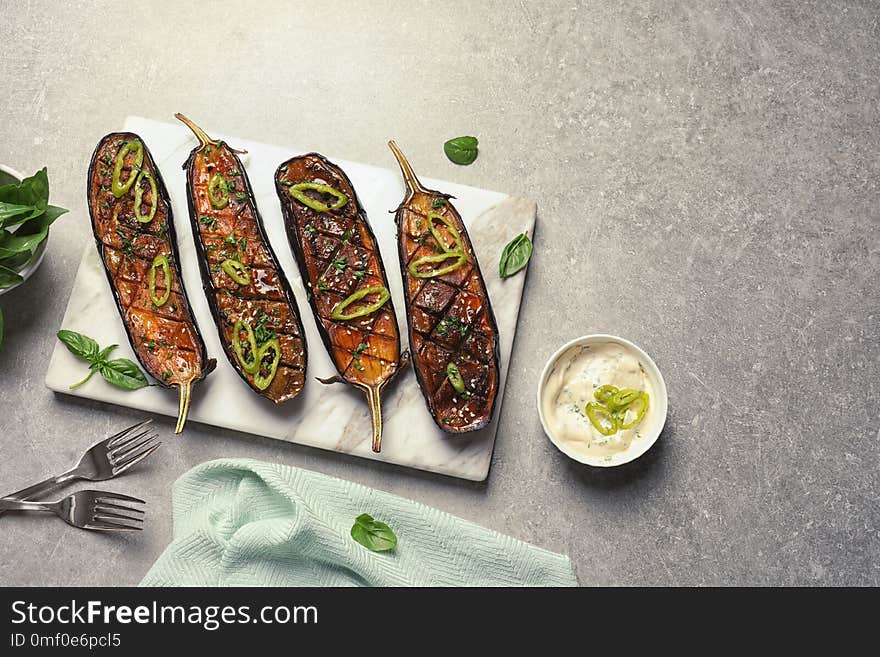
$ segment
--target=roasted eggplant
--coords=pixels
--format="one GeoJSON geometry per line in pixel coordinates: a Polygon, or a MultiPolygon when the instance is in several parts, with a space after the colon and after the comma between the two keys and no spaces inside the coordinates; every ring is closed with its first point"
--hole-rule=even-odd
{"type": "Polygon", "coordinates": [[[364,391],[371,411],[373,452],[380,452],[382,435],[381,390],[401,368],[400,339],[387,279],[375,237],[349,178],[342,170],[319,154],[311,153],[283,162],[275,172],[275,184],[285,222],[288,238],[307,288],[309,301],[316,318],[319,332],[339,374],[326,382],[345,382],[364,391]]]}
{"type": "Polygon", "coordinates": [[[240,376],[259,394],[279,404],[296,396],[304,386],[307,355],[304,333],[294,295],[267,238],[248,178],[236,151],[222,141],[210,139],[202,130],[181,114],[176,114],[194,133],[200,142],[185,163],[189,214],[206,296],[227,357],[240,376]]]}
{"type": "Polygon", "coordinates": [[[147,147],[138,135],[126,132],[108,134],[98,144],[92,156],[88,173],[87,200],[95,239],[113,295],[134,352],[143,367],[162,387],[179,387],[179,408],[176,434],[182,431],[189,408],[192,386],[214,369],[217,361],[208,358],[203,340],[194,319],[182,281],[171,204],[161,175],[147,147]]]}
{"type": "Polygon", "coordinates": [[[451,433],[464,433],[484,428],[491,420],[499,385],[498,329],[480,269],[464,223],[450,201],[452,196],[423,188],[401,150],[392,140],[389,145],[399,163],[407,189],[405,197],[396,212],[399,260],[404,284],[410,350],[417,379],[433,418],[440,428],[451,433]]]}

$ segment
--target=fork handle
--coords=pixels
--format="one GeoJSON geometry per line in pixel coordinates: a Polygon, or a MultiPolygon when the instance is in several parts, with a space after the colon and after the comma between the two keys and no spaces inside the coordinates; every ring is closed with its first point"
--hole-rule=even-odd
{"type": "MultiPolygon", "coordinates": [[[[60,488],[67,482],[79,478],[75,469],[48,479],[11,494],[5,496],[5,500],[13,501],[14,500],[23,501],[37,497],[60,488]]],[[[10,510],[0,505],[0,517],[5,511],[10,510]]]]}
{"type": "Polygon", "coordinates": [[[6,499],[0,499],[0,511],[31,511],[54,512],[50,505],[45,503],[6,499]]]}

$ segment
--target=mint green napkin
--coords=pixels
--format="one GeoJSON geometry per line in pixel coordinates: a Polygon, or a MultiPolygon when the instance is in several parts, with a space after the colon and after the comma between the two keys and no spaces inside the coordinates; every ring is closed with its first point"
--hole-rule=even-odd
{"type": "Polygon", "coordinates": [[[182,476],[173,486],[174,539],[142,581],[141,586],[391,586],[569,586],[577,584],[569,559],[486,529],[424,505],[357,484],[297,468],[243,459],[223,459],[200,464],[182,476]],[[393,527],[399,542],[394,552],[372,553],[349,537],[354,519],[365,512],[393,527]]]}

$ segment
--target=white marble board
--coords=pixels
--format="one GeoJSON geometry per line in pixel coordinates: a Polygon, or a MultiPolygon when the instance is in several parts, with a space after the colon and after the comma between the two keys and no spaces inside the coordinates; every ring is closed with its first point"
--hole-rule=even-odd
{"type": "MultiPolygon", "coordinates": [[[[490,425],[478,432],[456,437],[442,432],[431,419],[410,366],[383,391],[384,438],[381,454],[371,452],[369,412],[362,393],[343,384],[325,386],[314,379],[336,374],[320,339],[285,232],[272,177],[279,163],[305,150],[272,146],[230,136],[216,135],[234,147],[248,150],[243,159],[268,236],[295,293],[305,329],[309,357],[306,386],[297,398],[279,406],[253,393],[232,368],[223,351],[202,289],[187,209],[183,163],[197,142],[185,126],[128,116],[123,129],[140,134],[151,151],[170,193],[176,225],[185,286],[210,356],[217,358],[218,368],[194,388],[189,420],[476,481],[488,475],[525,278],[522,274],[501,281],[496,264],[504,245],[521,232],[533,233],[537,207],[533,201],[420,176],[425,186],[450,193],[469,231],[486,282],[500,332],[501,376],[495,415],[490,425]]],[[[389,150],[389,170],[328,156],[348,173],[372,224],[386,268],[402,337],[402,348],[407,347],[402,284],[398,265],[393,211],[404,196],[404,185],[389,150]]],[[[113,356],[134,358],[95,247],[90,239],[78,270],[62,327],[89,335],[103,345],[120,344],[113,356]]],[[[72,392],[68,385],[81,379],[86,367],[57,342],[51,358],[45,384],[54,391],[176,417],[178,403],[176,391],[153,386],[129,393],[110,386],[98,376],[72,392]]],[[[408,153],[418,172],[418,154],[408,153]]],[[[83,190],[87,172],[83,166],[83,190]]]]}

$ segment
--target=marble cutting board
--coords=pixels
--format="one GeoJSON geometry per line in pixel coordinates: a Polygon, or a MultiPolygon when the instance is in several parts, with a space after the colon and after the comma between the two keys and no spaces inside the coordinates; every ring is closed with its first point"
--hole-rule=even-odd
{"type": "MultiPolygon", "coordinates": [[[[279,203],[273,185],[273,173],[279,163],[305,150],[273,146],[214,133],[210,124],[207,132],[249,152],[243,158],[270,241],[293,288],[303,318],[309,357],[306,386],[298,398],[278,406],[252,392],[233,370],[223,351],[202,289],[186,204],[185,177],[182,164],[197,141],[184,126],[128,116],[123,129],[139,134],[149,147],[166,182],[175,216],[184,282],[210,356],[217,358],[218,368],[194,389],[189,422],[198,422],[476,481],[486,479],[490,466],[525,276],[520,274],[504,281],[498,277],[497,262],[504,245],[522,231],[533,234],[537,206],[530,200],[422,177],[425,186],[452,194],[474,244],[496,316],[500,335],[501,377],[494,419],[484,430],[456,437],[440,431],[429,415],[411,367],[406,368],[384,391],[383,412],[385,422],[382,453],[371,452],[369,411],[361,392],[341,384],[325,386],[314,379],[337,373],[321,342],[284,229],[279,203]]],[[[389,150],[389,170],[328,156],[348,173],[367,212],[386,267],[401,332],[402,348],[406,348],[406,324],[402,284],[398,265],[393,211],[404,196],[404,185],[389,150]]],[[[134,357],[115,305],[91,235],[76,276],[62,327],[94,337],[101,345],[118,344],[114,357],[134,357]]],[[[178,403],[176,390],[153,387],[130,392],[120,390],[95,377],[77,390],[69,391],[69,385],[81,379],[86,368],[57,341],[46,377],[46,386],[55,391],[175,417],[178,403]]],[[[418,154],[410,153],[413,162],[418,172],[418,154]]]]}

